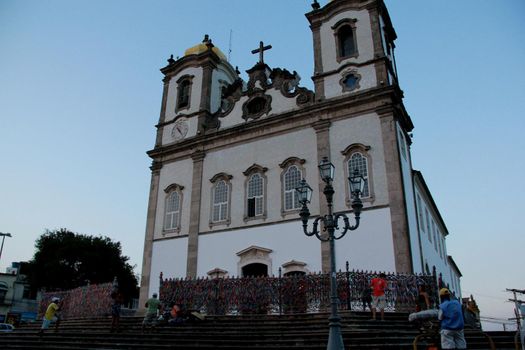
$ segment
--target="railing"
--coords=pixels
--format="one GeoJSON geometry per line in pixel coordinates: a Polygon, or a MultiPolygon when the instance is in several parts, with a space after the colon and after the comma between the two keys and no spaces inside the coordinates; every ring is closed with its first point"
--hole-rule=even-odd
{"type": "MultiPolygon", "coordinates": [[[[160,299],[164,304],[177,303],[189,309],[195,309],[210,314],[253,314],[262,313],[266,314],[299,313],[326,311],[330,303],[330,286],[329,275],[319,273],[306,275],[261,277],[245,277],[186,279],[164,279],[161,273],[160,282],[160,299]]],[[[437,290],[435,277],[427,275],[387,274],[388,287],[386,291],[387,311],[414,311],[419,285],[425,285],[433,304],[437,303],[437,290]]],[[[378,272],[348,271],[344,272],[340,271],[336,276],[341,310],[363,310],[362,294],[365,289],[369,288],[371,278],[378,276],[378,272]]]]}
{"type": "Polygon", "coordinates": [[[43,316],[52,298],[56,297],[60,298],[60,316],[62,319],[100,316],[106,315],[110,313],[112,300],[111,297],[112,283],[105,283],[103,284],[94,284],[76,288],[68,291],[46,292],[42,294],[42,299],[39,306],[39,319],[43,316]]]}

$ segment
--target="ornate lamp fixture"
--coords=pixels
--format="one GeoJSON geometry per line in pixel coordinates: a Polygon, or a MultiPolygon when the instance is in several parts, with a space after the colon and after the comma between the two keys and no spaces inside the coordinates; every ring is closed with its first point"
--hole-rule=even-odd
{"type": "Polygon", "coordinates": [[[352,231],[358,228],[360,221],[360,214],[363,206],[360,197],[364,187],[365,181],[357,169],[354,172],[349,178],[352,200],[352,204],[355,220],[355,225],[350,225],[349,219],[346,214],[342,213],[333,214],[333,200],[334,190],[332,184],[335,166],[329,161],[327,157],[324,157],[318,167],[321,178],[325,183],[325,187],[323,191],[328,205],[328,214],[321,217],[316,218],[313,223],[312,231],[308,232],[308,222],[310,214],[307,204],[311,202],[312,189],[305,180],[301,180],[300,185],[296,188],[302,208],[299,214],[301,218],[304,233],[308,236],[316,236],[320,241],[329,241],[330,251],[331,314],[329,318],[329,336],[327,350],[344,349],[343,338],[342,340],[340,319],[337,309],[338,303],[335,258],[335,240],[341,239],[348,231],[352,231]],[[334,230],[339,229],[338,221],[342,218],[344,225],[340,233],[336,235],[334,230]],[[327,234],[321,234],[319,230],[319,222],[323,224],[323,229],[327,234]]]}

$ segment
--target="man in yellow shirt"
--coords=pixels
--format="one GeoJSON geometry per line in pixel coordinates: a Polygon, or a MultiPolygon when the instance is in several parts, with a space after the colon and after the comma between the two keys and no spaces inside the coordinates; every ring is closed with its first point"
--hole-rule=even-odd
{"type": "Polygon", "coordinates": [[[60,300],[58,297],[52,297],[51,302],[48,306],[44,315],[43,320],[42,326],[39,333],[42,334],[46,328],[47,330],[51,324],[51,323],[55,323],[55,332],[58,331],[58,327],[60,322],[59,316],[56,312],[60,309],[58,304],[60,300]]]}

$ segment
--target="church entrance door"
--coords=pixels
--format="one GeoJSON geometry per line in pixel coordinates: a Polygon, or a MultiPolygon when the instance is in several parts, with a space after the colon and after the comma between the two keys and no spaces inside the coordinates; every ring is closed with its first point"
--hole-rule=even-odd
{"type": "Polygon", "coordinates": [[[242,275],[243,277],[247,277],[252,276],[250,277],[268,276],[268,267],[266,264],[258,263],[251,263],[253,264],[249,264],[242,267],[242,275]]]}

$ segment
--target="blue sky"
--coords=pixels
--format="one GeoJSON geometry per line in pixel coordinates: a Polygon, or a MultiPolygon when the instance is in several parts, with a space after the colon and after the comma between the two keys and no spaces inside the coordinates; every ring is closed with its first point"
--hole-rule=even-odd
{"type": "MultiPolygon", "coordinates": [[[[14,237],[6,239],[0,263],[1,272],[12,261],[28,260],[33,256],[35,239],[47,229],[67,228],[75,232],[106,235],[122,243],[123,251],[140,272],[150,174],[148,167],[150,162],[145,152],[153,147],[162,93],[161,69],[170,55],[182,56],[185,49],[201,41],[205,33],[227,55],[232,31],[231,62],[244,72],[258,60],[250,52],[262,40],[274,48],[264,55],[269,66],[296,70],[302,77],[302,85],[312,88],[311,77],[313,69],[312,37],[304,13],[310,11],[310,1],[247,1],[243,0],[145,1],[2,0],[0,5],[0,232],[11,232],[14,237]]],[[[525,241],[520,217],[524,211],[525,132],[525,45],[524,2],[520,0],[386,0],[397,35],[396,54],[400,83],[405,93],[405,105],[415,125],[412,150],[414,168],[422,171],[450,232],[446,245],[465,276],[462,281],[463,294],[475,294],[484,316],[512,318],[512,304],[505,302],[511,295],[504,292],[505,288],[525,288],[523,261],[525,241]]]]}

